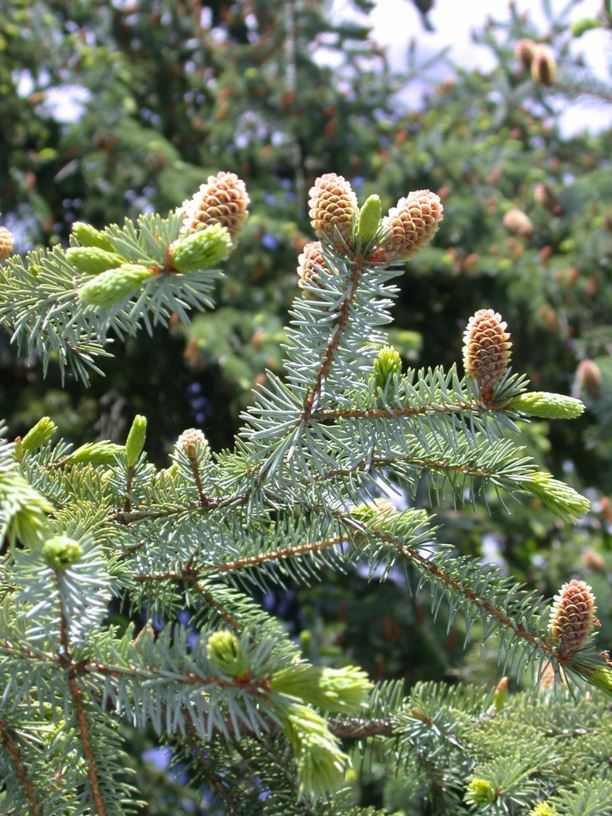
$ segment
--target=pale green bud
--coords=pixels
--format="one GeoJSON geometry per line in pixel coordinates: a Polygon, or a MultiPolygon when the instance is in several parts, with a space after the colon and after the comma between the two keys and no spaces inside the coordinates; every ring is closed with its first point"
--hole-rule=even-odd
{"type": "Polygon", "coordinates": [[[588,675],[590,682],[598,688],[606,693],[607,695],[612,696],[612,667],[602,665],[597,667],[588,675]]]}
{"type": "Polygon", "coordinates": [[[124,453],[125,448],[109,441],[98,441],[100,442],[85,443],[67,456],[66,461],[69,464],[115,465],[117,457],[124,453]]]}
{"type": "Polygon", "coordinates": [[[101,231],[86,223],[82,222],[75,222],[72,227],[72,235],[82,247],[95,247],[112,252],[114,251],[114,247],[112,243],[101,231]]]}
{"type": "Polygon", "coordinates": [[[349,666],[340,669],[336,669],[299,664],[290,666],[275,673],[269,678],[272,691],[297,697],[309,703],[333,712],[353,713],[363,706],[372,687],[371,683],[366,673],[357,667],[349,666]]]}
{"type": "Polygon", "coordinates": [[[98,306],[107,308],[121,302],[139,289],[145,281],[153,275],[153,271],[149,268],[136,264],[124,264],[119,267],[105,271],[85,283],[79,290],[79,298],[84,304],[98,306]]]}
{"type": "Polygon", "coordinates": [[[375,194],[368,197],[361,208],[359,213],[357,227],[357,235],[366,243],[372,240],[377,233],[382,213],[380,197],[375,194]]]}
{"type": "Polygon", "coordinates": [[[53,506],[27,482],[28,481],[15,468],[0,471],[0,506],[3,510],[4,519],[0,525],[0,539],[5,532],[11,547],[18,540],[26,545],[32,546],[40,542],[47,528],[47,513],[53,512],[53,506]]]}
{"type": "Polygon", "coordinates": [[[529,475],[529,481],[522,482],[523,486],[530,492],[542,500],[545,505],[554,512],[572,519],[584,515],[590,508],[590,503],[588,499],[580,494],[568,485],[553,478],[551,474],[543,472],[536,472],[529,475]]]}
{"type": "Polygon", "coordinates": [[[133,467],[137,462],[144,448],[146,438],[147,422],[147,418],[139,414],[135,416],[126,441],[125,449],[127,457],[127,463],[128,467],[133,467]]]}
{"type": "Polygon", "coordinates": [[[81,545],[76,541],[64,535],[59,535],[46,541],[42,549],[43,556],[47,564],[53,569],[57,571],[65,570],[80,560],[82,553],[81,545]]]}
{"type": "Polygon", "coordinates": [[[508,688],[509,684],[508,677],[503,677],[498,683],[495,688],[493,700],[495,708],[497,712],[501,711],[505,703],[508,692],[508,688]]]}
{"type": "Polygon", "coordinates": [[[21,440],[19,444],[19,450],[25,452],[31,452],[36,450],[46,443],[53,435],[56,431],[57,427],[53,421],[47,416],[40,419],[26,434],[21,440]]]}
{"type": "Polygon", "coordinates": [[[530,810],[528,816],[557,816],[557,811],[555,807],[546,802],[539,802],[530,810]]]}
{"type": "Polygon", "coordinates": [[[66,255],[68,262],[80,272],[84,273],[97,275],[107,270],[118,267],[122,263],[122,259],[119,255],[97,247],[71,247],[66,250],[66,255]]]}
{"type": "Polygon", "coordinates": [[[219,224],[212,224],[203,229],[179,239],[170,246],[170,256],[172,265],[180,272],[188,273],[213,267],[225,259],[231,251],[232,245],[231,237],[227,228],[219,224]]]}
{"type": "Polygon", "coordinates": [[[383,390],[394,374],[400,375],[402,370],[402,361],[399,353],[394,347],[386,346],[381,349],[376,359],[374,360],[371,377],[372,382],[375,387],[383,390]]]}
{"type": "Polygon", "coordinates": [[[573,419],[581,416],[584,411],[585,407],[582,401],[568,396],[546,392],[533,392],[523,394],[511,400],[508,407],[513,410],[519,411],[525,414],[545,419],[573,419]]]}
{"type": "Polygon", "coordinates": [[[238,679],[248,675],[248,657],[238,637],[229,631],[214,632],[208,639],[207,648],[207,656],[211,664],[225,674],[238,679]]]}
{"type": "Polygon", "coordinates": [[[280,711],[283,728],[296,759],[299,791],[300,795],[317,799],[334,792],[342,785],[348,758],[341,750],[339,742],[329,731],[326,720],[309,706],[296,703],[291,703],[280,711]]]}
{"type": "Polygon", "coordinates": [[[572,34],[577,38],[581,37],[585,33],[591,30],[601,27],[601,22],[594,18],[584,18],[573,23],[570,27],[572,34]]]}
{"type": "Polygon", "coordinates": [[[496,797],[495,789],[489,781],[479,778],[475,778],[471,780],[466,789],[465,801],[469,804],[480,806],[490,804],[495,801],[496,797]]]}

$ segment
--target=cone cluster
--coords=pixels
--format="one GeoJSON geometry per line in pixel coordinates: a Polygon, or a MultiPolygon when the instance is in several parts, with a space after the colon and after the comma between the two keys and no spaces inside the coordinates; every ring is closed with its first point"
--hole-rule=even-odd
{"type": "Polygon", "coordinates": [[[587,641],[595,623],[596,608],[595,601],[591,587],[582,580],[573,579],[563,585],[554,600],[551,612],[549,630],[557,645],[558,653],[563,656],[569,656],[581,648],[587,641]]]}
{"type": "Polygon", "coordinates": [[[191,199],[182,204],[183,216],[182,235],[197,231],[213,224],[219,224],[226,227],[234,241],[243,227],[248,214],[248,208],[250,201],[245,184],[235,173],[220,171],[214,176],[209,176],[206,183],[201,186],[191,199]]]}
{"type": "Polygon", "coordinates": [[[547,45],[540,43],[536,43],[527,39],[521,39],[516,43],[515,50],[515,55],[521,63],[524,70],[529,71],[534,82],[549,86],[553,85],[556,79],[557,68],[555,58],[551,50],[547,45]]]}
{"type": "Polygon", "coordinates": [[[476,379],[480,387],[481,396],[485,402],[490,401],[495,385],[507,370],[511,355],[511,347],[510,334],[506,332],[507,324],[502,319],[500,314],[491,309],[480,309],[470,318],[464,333],[463,360],[466,374],[476,379]]]}

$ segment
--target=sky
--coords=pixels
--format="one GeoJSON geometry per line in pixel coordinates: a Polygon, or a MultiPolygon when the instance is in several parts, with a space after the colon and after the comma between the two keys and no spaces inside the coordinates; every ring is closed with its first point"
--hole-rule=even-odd
{"type": "MultiPolygon", "coordinates": [[[[412,37],[416,37],[419,48],[424,53],[435,53],[451,43],[451,58],[464,67],[491,68],[492,59],[489,49],[474,44],[471,40],[471,31],[480,28],[487,18],[504,19],[508,14],[508,0],[436,0],[429,17],[436,31],[428,32],[423,29],[418,13],[410,0],[379,0],[369,16],[375,39],[386,47],[391,64],[398,69],[405,68],[408,45],[412,37]]],[[[561,113],[561,126],[566,133],[573,133],[586,127],[593,130],[609,127],[612,119],[610,108],[594,102],[574,102],[561,113]]],[[[602,78],[609,76],[609,66],[612,61],[612,47],[609,33],[599,30],[586,33],[576,44],[576,51],[585,53],[589,65],[602,78]]],[[[574,7],[570,16],[570,21],[596,16],[603,0],[549,0],[553,10],[558,11],[569,5],[574,7]]],[[[519,12],[529,11],[531,17],[545,32],[546,26],[542,0],[514,0],[519,12]]],[[[332,10],[334,16],[345,17],[350,13],[348,0],[334,0],[332,10]]]]}

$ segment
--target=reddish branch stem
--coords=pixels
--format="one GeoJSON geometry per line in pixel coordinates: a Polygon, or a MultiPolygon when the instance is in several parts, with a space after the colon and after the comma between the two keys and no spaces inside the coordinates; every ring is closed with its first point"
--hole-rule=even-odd
{"type": "Polygon", "coordinates": [[[23,788],[31,811],[31,816],[41,816],[41,812],[39,802],[35,792],[34,787],[23,764],[17,745],[13,740],[6,723],[0,720],[0,732],[2,744],[11,758],[15,773],[23,788]]]}

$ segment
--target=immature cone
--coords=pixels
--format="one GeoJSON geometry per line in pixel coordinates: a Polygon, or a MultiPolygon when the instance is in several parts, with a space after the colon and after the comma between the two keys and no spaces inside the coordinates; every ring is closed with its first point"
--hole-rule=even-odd
{"type": "Polygon", "coordinates": [[[341,176],[331,173],[327,173],[317,178],[309,193],[309,215],[313,229],[319,238],[337,239],[337,231],[349,243],[354,219],[358,216],[359,210],[356,196],[349,182],[341,176]]]}
{"type": "Polygon", "coordinates": [[[548,86],[552,86],[556,79],[556,62],[553,54],[549,47],[545,45],[540,44],[536,46],[531,65],[531,75],[533,80],[538,83],[548,86]]]}
{"type": "Polygon", "coordinates": [[[182,432],[175,443],[175,451],[184,453],[191,459],[197,458],[198,453],[206,456],[209,452],[210,447],[207,439],[203,432],[198,429],[190,428],[182,432]]]}
{"type": "Polygon", "coordinates": [[[201,186],[191,199],[183,203],[182,207],[184,216],[181,231],[182,235],[199,230],[213,224],[219,224],[226,227],[234,241],[242,228],[248,214],[248,208],[250,201],[244,181],[232,172],[219,171],[216,176],[209,176],[206,183],[201,186]]]}
{"type": "Polygon", "coordinates": [[[527,215],[521,210],[517,208],[513,208],[504,215],[503,224],[506,229],[513,234],[519,235],[526,238],[530,238],[533,233],[533,226],[531,221],[527,215]]]}
{"type": "Polygon", "coordinates": [[[536,44],[532,41],[527,39],[520,39],[515,46],[515,55],[520,61],[526,71],[530,70],[536,48],[536,44]]]}
{"type": "Polygon", "coordinates": [[[586,643],[593,628],[596,612],[595,600],[590,585],[581,580],[573,579],[563,585],[555,597],[551,611],[549,630],[557,646],[557,650],[560,655],[568,657],[579,649],[586,643]]]}
{"type": "Polygon", "coordinates": [[[14,235],[5,227],[0,225],[0,261],[4,260],[12,253],[14,245],[14,235]]]}
{"type": "Polygon", "coordinates": [[[511,355],[511,346],[510,335],[506,332],[507,324],[502,319],[500,314],[490,309],[480,309],[470,318],[464,333],[463,359],[465,372],[478,381],[482,399],[486,402],[490,401],[494,386],[507,370],[511,355]]]}
{"type": "Polygon", "coordinates": [[[601,391],[602,377],[601,372],[597,364],[592,359],[586,359],[581,361],[576,372],[576,380],[578,385],[593,399],[597,399],[600,395],[601,391]]]}
{"type": "Polygon", "coordinates": [[[75,563],[81,558],[82,552],[80,544],[76,541],[66,536],[60,535],[47,540],[43,546],[42,551],[43,556],[48,565],[53,569],[57,571],[61,571],[66,569],[75,563]]]}
{"type": "Polygon", "coordinates": [[[327,267],[322,252],[321,242],[317,241],[307,243],[304,247],[303,252],[299,255],[297,272],[298,278],[298,286],[306,290],[304,295],[309,296],[308,287],[319,286],[319,270],[317,266],[327,271],[327,267]]]}
{"type": "Polygon", "coordinates": [[[211,664],[224,673],[237,679],[245,677],[248,673],[248,657],[242,645],[236,635],[228,631],[219,631],[210,635],[207,645],[207,656],[211,664]]]}
{"type": "Polygon", "coordinates": [[[472,804],[478,806],[482,806],[493,803],[496,798],[496,792],[494,786],[487,780],[479,778],[473,778],[467,786],[465,799],[468,804],[472,804]]]}
{"type": "Polygon", "coordinates": [[[413,191],[406,197],[399,199],[396,206],[390,209],[388,214],[383,220],[382,225],[387,237],[382,247],[372,253],[371,261],[388,263],[394,260],[406,260],[415,254],[431,240],[436,232],[443,217],[443,206],[438,195],[428,190],[413,191]]]}

